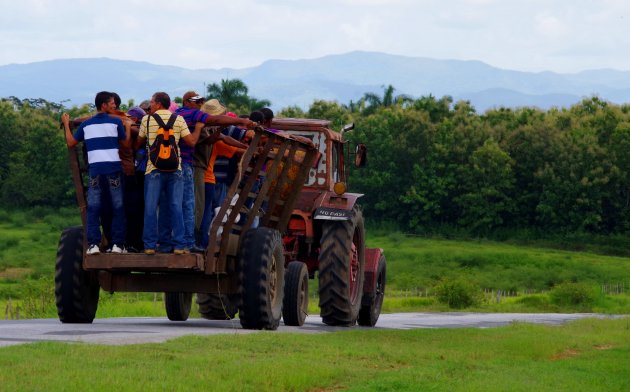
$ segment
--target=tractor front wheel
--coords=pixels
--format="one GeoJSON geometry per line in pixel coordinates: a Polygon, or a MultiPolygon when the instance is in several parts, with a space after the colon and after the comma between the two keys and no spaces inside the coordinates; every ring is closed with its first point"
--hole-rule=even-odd
{"type": "Polygon", "coordinates": [[[307,314],[308,304],[308,269],[305,263],[298,261],[293,261],[288,264],[287,270],[285,276],[285,288],[283,308],[283,319],[285,325],[294,326],[303,326],[307,314]]]}
{"type": "Polygon", "coordinates": [[[351,326],[355,324],[360,310],[364,280],[365,258],[365,248],[364,223],[361,210],[356,205],[353,210],[352,219],[345,221],[331,221],[323,223],[319,259],[319,296],[320,314],[324,323],[328,325],[345,326],[351,326]]]}

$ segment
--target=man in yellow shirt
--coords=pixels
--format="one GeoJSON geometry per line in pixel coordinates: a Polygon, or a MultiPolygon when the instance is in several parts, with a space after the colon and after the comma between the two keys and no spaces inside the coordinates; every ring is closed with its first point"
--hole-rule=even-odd
{"type": "MultiPolygon", "coordinates": [[[[172,240],[175,255],[189,252],[184,241],[184,227],[182,211],[183,181],[181,166],[174,172],[161,171],[154,166],[152,162],[148,160],[145,175],[145,184],[144,188],[145,200],[145,205],[143,239],[146,254],[155,254],[158,239],[158,208],[160,204],[163,210],[159,213],[171,214],[172,240]],[[165,195],[166,199],[160,202],[161,193],[165,195]]],[[[153,116],[159,116],[163,122],[167,123],[172,114],[168,109],[171,103],[170,97],[165,92],[157,92],[152,97],[150,103],[150,114],[144,117],[141,122],[138,138],[136,142],[136,148],[143,147],[148,140],[148,145],[152,144],[156,138],[159,125],[153,116]]],[[[174,133],[175,141],[177,146],[180,138],[189,145],[194,146],[204,125],[200,122],[191,133],[183,117],[177,116],[172,128],[174,133]]]]}

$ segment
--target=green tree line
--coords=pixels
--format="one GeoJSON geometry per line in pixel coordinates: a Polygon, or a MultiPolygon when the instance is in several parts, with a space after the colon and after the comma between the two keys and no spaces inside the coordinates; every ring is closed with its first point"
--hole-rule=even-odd
{"type": "MultiPolygon", "coordinates": [[[[369,150],[367,167],[352,171],[349,189],[366,194],[361,200],[366,216],[377,221],[387,220],[396,222],[405,230],[420,232],[439,226],[450,226],[483,235],[497,229],[530,229],[565,232],[630,233],[630,105],[615,105],[593,96],[569,108],[542,110],[534,108],[498,108],[479,113],[466,101],[455,102],[449,97],[424,96],[417,99],[402,95],[396,96],[393,86],[386,86],[382,94],[368,93],[357,101],[346,104],[316,99],[306,111],[296,106],[284,108],[277,116],[331,119],[334,129],[354,120],[357,129],[347,135],[351,142],[364,142],[369,150]]],[[[64,140],[58,121],[62,106],[41,100],[21,100],[12,98],[0,101],[0,129],[6,137],[0,148],[0,208],[71,205],[74,200],[64,140]]],[[[247,88],[242,81],[223,80],[208,87],[208,95],[220,97],[231,110],[239,112],[270,101],[248,97],[247,88]]],[[[89,107],[69,109],[72,114],[84,113],[89,107]]]]}

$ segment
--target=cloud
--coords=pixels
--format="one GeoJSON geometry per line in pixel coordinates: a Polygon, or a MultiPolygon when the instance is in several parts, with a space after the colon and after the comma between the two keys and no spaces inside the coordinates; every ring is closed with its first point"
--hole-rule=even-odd
{"type": "Polygon", "coordinates": [[[257,65],[266,60],[310,58],[357,50],[379,51],[418,57],[476,59],[501,67],[528,70],[575,70],[590,66],[628,68],[630,57],[623,49],[630,46],[630,2],[610,0],[594,1],[529,0],[515,1],[481,0],[321,0],[317,2],[292,0],[220,0],[209,2],[190,0],[111,0],[105,3],[85,0],[23,0],[18,2],[5,2],[0,18],[0,61],[21,63],[71,57],[109,57],[196,68],[244,67],[257,65]],[[604,49],[596,56],[588,49],[598,44],[604,49]]]}

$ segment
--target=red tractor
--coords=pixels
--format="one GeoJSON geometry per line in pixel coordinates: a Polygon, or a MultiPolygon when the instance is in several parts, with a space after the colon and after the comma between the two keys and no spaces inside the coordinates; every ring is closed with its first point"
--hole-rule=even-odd
{"type": "MultiPolygon", "coordinates": [[[[280,119],[272,126],[302,138],[272,133],[258,127],[250,146],[241,159],[237,178],[229,188],[226,198],[210,228],[208,247],[204,253],[147,255],[138,253],[86,255],[86,158],[79,147],[69,148],[70,166],[83,225],[65,229],[60,239],[56,262],[55,291],[59,319],[65,323],[91,323],[95,318],[101,289],[110,292],[163,292],[167,317],[174,321],[186,321],[191,309],[193,294],[197,296],[200,314],[206,319],[232,319],[238,313],[241,325],[247,329],[276,329],[282,316],[286,325],[303,325],[308,302],[308,279],[318,271],[321,315],[325,324],[333,325],[375,325],[380,313],[385,287],[385,259],[381,249],[365,249],[365,237],[362,213],[355,201],[362,195],[345,192],[346,177],[343,133],[331,132],[328,121],[280,119]]],[[[365,163],[365,147],[359,144],[355,158],[358,167],[365,163]]]]}
{"type": "Polygon", "coordinates": [[[386,261],[382,248],[365,248],[365,232],[362,212],[357,202],[361,194],[347,192],[348,178],[346,163],[353,154],[355,167],[364,167],[366,159],[366,146],[360,143],[352,155],[348,152],[344,134],[352,130],[354,125],[347,125],[340,133],[330,130],[330,122],[323,120],[282,118],[273,120],[272,128],[311,140],[319,153],[296,202],[283,238],[286,265],[283,313],[284,323],[288,325],[303,325],[308,303],[308,279],[313,278],[318,270],[320,312],[324,323],[329,325],[350,326],[356,323],[363,326],[374,326],[379,317],[384,296],[386,280],[386,261]]]}

